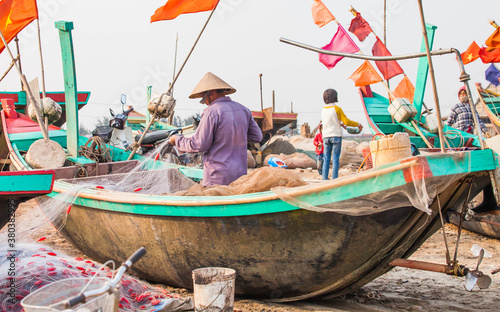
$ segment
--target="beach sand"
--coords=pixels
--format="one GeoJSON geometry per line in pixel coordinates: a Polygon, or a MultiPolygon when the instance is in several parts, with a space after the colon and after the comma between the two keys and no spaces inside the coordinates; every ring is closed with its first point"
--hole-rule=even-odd
{"type": "MultiPolygon", "coordinates": [[[[444,274],[402,268],[396,268],[353,293],[336,299],[325,301],[307,301],[282,304],[267,303],[262,301],[245,299],[239,297],[235,298],[235,310],[245,312],[259,312],[354,311],[500,311],[500,273],[492,276],[493,282],[489,289],[481,290],[476,286],[472,292],[466,291],[464,287],[464,278],[451,277],[444,274]]],[[[492,254],[492,258],[485,258],[479,268],[488,275],[493,270],[500,267],[500,240],[480,236],[464,230],[461,235],[458,257],[460,263],[472,269],[476,266],[477,258],[472,255],[471,248],[472,244],[478,244],[492,254]]],[[[50,224],[46,223],[38,229],[25,236],[23,240],[35,243],[40,237],[47,237],[42,243],[70,256],[88,258],[69,244],[50,224]]],[[[427,240],[409,259],[445,264],[445,250],[442,231],[440,230],[427,240]]],[[[40,217],[39,208],[33,199],[20,205],[16,214],[16,227],[31,223],[34,218],[40,217]]],[[[452,225],[446,225],[445,230],[449,244],[452,257],[457,236],[457,228],[452,225]]],[[[184,297],[194,295],[188,290],[169,287],[165,285],[158,285],[184,297]]],[[[0,237],[6,237],[5,227],[0,233],[0,237]]]]}

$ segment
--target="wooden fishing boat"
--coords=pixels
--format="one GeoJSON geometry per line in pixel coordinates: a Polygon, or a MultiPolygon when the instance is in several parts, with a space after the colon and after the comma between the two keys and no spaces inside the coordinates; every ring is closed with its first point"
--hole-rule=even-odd
{"type": "Polygon", "coordinates": [[[39,196],[50,193],[54,183],[54,176],[55,172],[52,170],[33,170],[31,171],[18,171],[16,172],[0,171],[0,229],[9,221],[15,212],[19,203],[26,200],[39,196]]]}
{"type": "MultiPolygon", "coordinates": [[[[389,262],[393,259],[410,256],[423,242],[440,227],[436,191],[439,195],[442,210],[452,209],[462,205],[469,195],[474,196],[490,183],[488,171],[496,168],[496,161],[491,150],[471,150],[471,151],[413,157],[385,165],[360,174],[286,190],[282,194],[269,191],[251,194],[217,197],[192,197],[146,194],[98,189],[94,187],[101,176],[118,180],[137,164],[139,158],[127,162],[125,153],[115,155],[115,162],[101,163],[89,162],[54,169],[57,178],[53,193],[39,199],[40,205],[82,183],[88,186],[80,190],[68,215],[64,212],[53,222],[57,227],[64,218],[66,223],[60,232],[77,248],[97,261],[112,259],[120,261],[141,244],[148,249],[147,260],[135,267],[137,274],[146,279],[174,286],[192,288],[191,271],[197,268],[214,266],[231,267],[238,271],[236,292],[242,295],[259,297],[279,301],[289,301],[315,297],[335,296],[352,291],[390,270],[389,262]],[[431,216],[415,208],[410,199],[417,200],[424,193],[431,194],[431,216]],[[368,209],[368,213],[348,215],[334,211],[336,207],[346,207],[355,211],[361,207],[368,209]],[[81,167],[99,176],[73,179],[81,167]],[[309,207],[318,207],[326,212],[312,211],[309,207]]],[[[13,133],[14,126],[2,111],[2,151],[6,147],[10,150],[2,155],[9,157],[16,167],[28,167],[17,144],[28,145],[42,135],[31,132],[29,139],[20,137],[20,132],[13,133]]],[[[187,177],[195,178],[200,171],[192,168],[181,168],[187,177]]],[[[49,135],[59,136],[61,129],[49,131],[49,135]]],[[[136,181],[144,173],[137,172],[136,181]]]]}
{"type": "Polygon", "coordinates": [[[495,135],[500,134],[500,94],[487,89],[483,89],[480,84],[476,84],[480,102],[482,107],[486,113],[495,131],[495,135]]]}
{"type": "MultiPolygon", "coordinates": [[[[429,132],[425,125],[425,115],[423,115],[417,125],[419,129],[417,130],[412,123],[408,122],[402,123],[398,123],[391,115],[388,110],[390,104],[389,99],[372,91],[369,86],[359,88],[359,92],[363,109],[371,132],[375,135],[376,134],[388,135],[398,132],[406,132],[410,134],[410,140],[418,148],[428,148],[427,144],[419,134],[419,132],[423,134],[428,141],[436,148],[440,147],[439,138],[437,134],[429,132]]],[[[444,132],[448,145],[444,146],[447,148],[454,148],[475,146],[480,147],[479,141],[476,135],[470,134],[448,126],[444,125],[444,132]]]]}
{"type": "MultiPolygon", "coordinates": [[[[17,111],[23,114],[27,114],[26,108],[27,106],[27,96],[25,91],[13,92],[4,91],[0,93],[0,99],[12,99],[14,102],[16,111],[17,111]]],[[[66,118],[65,109],[66,109],[65,96],[64,92],[46,92],[46,96],[50,98],[60,105],[63,111],[61,118],[53,125],[60,127],[66,122],[66,118]]],[[[78,110],[84,107],[88,102],[90,96],[90,92],[86,91],[79,91],[77,97],[77,104],[78,110]]],[[[40,98],[42,97],[42,93],[40,93],[40,98]]]]}

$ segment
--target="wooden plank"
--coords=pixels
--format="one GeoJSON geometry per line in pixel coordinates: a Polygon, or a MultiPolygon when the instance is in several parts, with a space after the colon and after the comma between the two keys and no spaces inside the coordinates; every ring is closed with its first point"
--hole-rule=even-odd
{"type": "Polygon", "coordinates": [[[65,90],[66,109],[67,145],[67,150],[70,155],[78,156],[78,138],[79,134],[78,123],[77,89],[75,63],[73,49],[71,29],[73,29],[73,23],[61,21],[55,23],[55,27],[59,29],[60,42],[62,55],[65,90]]]}
{"type": "Polygon", "coordinates": [[[263,132],[267,131],[272,130],[274,126],[273,123],[273,108],[271,107],[269,108],[263,109],[263,115],[264,117],[262,123],[262,130],[263,132]]]}
{"type": "MultiPolygon", "coordinates": [[[[416,84],[415,87],[415,92],[413,104],[417,110],[416,120],[420,120],[423,102],[429,67],[428,61],[426,57],[421,57],[419,61],[416,84]]],[[[435,31],[437,27],[433,25],[427,24],[426,27],[429,45],[429,48],[432,49],[435,31]]],[[[421,49],[422,53],[426,51],[424,39],[422,39],[421,49]]]]}

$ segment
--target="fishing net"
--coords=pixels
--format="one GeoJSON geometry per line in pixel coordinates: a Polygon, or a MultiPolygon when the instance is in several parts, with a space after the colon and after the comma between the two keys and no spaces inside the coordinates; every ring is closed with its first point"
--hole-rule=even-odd
{"type": "MultiPolygon", "coordinates": [[[[23,310],[20,303],[24,297],[50,283],[70,278],[90,278],[96,275],[100,277],[112,278],[114,274],[109,268],[93,261],[78,257],[73,258],[42,244],[19,244],[15,251],[8,252],[6,247],[0,250],[0,294],[1,310],[15,312],[23,310]],[[8,274],[14,272],[15,274],[8,274]]],[[[167,290],[159,287],[152,286],[129,275],[125,274],[121,280],[120,287],[119,310],[124,312],[141,310],[150,311],[182,311],[194,309],[191,297],[182,298],[178,295],[172,294],[167,290]]]]}
{"type": "MultiPolygon", "coordinates": [[[[279,198],[289,204],[299,208],[317,212],[333,212],[355,216],[369,215],[388,210],[406,207],[413,207],[430,215],[432,211],[430,207],[437,195],[464,177],[465,173],[435,178],[429,177],[425,166],[413,166],[403,171],[407,183],[387,188],[392,182],[393,177],[389,174],[382,174],[383,171],[370,170],[357,175],[346,176],[332,181],[318,183],[318,192],[308,192],[305,196],[304,188],[277,188],[271,189],[279,198]],[[311,204],[311,197],[317,196],[319,192],[329,189],[327,194],[323,194],[325,204],[311,204]],[[357,195],[353,198],[352,193],[347,200],[343,200],[346,196],[338,190],[340,186],[355,185],[350,191],[357,195]]],[[[469,162],[469,173],[470,171],[470,160],[469,162]]]]}

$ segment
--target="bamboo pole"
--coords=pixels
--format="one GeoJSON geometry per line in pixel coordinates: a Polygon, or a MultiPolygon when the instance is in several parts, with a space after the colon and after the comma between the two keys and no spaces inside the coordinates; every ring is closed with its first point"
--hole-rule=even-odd
{"type": "MultiPolygon", "coordinates": [[[[169,94],[173,88],[180,74],[185,66],[196,46],[204,31],[215,11],[217,7],[219,2],[218,1],[214,8],[211,12],[207,20],[201,30],[191,49],[176,75],[166,93],[169,94]]],[[[139,140],[135,145],[128,158],[128,160],[131,160],[139,147],[152,124],[155,122],[158,117],[157,114],[154,114],[144,130],[139,140]]]]}
{"type": "Polygon", "coordinates": [[[434,71],[427,34],[424,15],[423,9],[422,0],[417,0],[419,5],[421,21],[423,32],[424,40],[426,48],[426,52],[429,65],[429,71],[431,78],[433,90],[436,109],[436,113],[438,121],[438,129],[440,141],[441,148],[441,152],[445,153],[445,145],[443,127],[438,95],[437,88],[434,71]]]}
{"type": "Polygon", "coordinates": [[[1,82],[14,66],[14,64],[18,61],[20,57],[19,54],[18,54],[15,59],[11,61],[11,63],[8,68],[4,73],[0,79],[0,83],[1,82]]]}
{"type": "Polygon", "coordinates": [[[46,141],[49,140],[48,131],[40,114],[37,103],[34,98],[28,83],[25,76],[21,72],[19,67],[18,67],[14,57],[6,41],[2,31],[0,29],[0,37],[3,43],[11,58],[14,63],[26,91],[33,106],[38,122],[39,125],[43,136],[46,141]]]}
{"type": "MultiPolygon", "coordinates": [[[[21,60],[20,55],[19,40],[16,34],[15,40],[14,38],[16,45],[17,52],[18,58],[18,63],[20,72],[22,73],[22,71],[21,60]]],[[[21,89],[23,88],[23,84],[21,79],[21,89]]]]}
{"type": "Polygon", "coordinates": [[[45,78],[44,71],[44,67],[42,51],[41,39],[40,28],[39,19],[37,19],[37,27],[38,39],[39,51],[41,67],[42,88],[42,97],[43,99],[46,97],[45,78]]]}
{"type": "MultiPolygon", "coordinates": [[[[433,148],[433,147],[422,132],[419,127],[413,119],[411,123],[417,133],[422,139],[427,146],[429,148],[433,148]]],[[[396,98],[390,89],[389,84],[389,80],[384,80],[382,81],[381,81],[386,89],[389,95],[389,102],[397,100],[396,99],[396,98]]],[[[358,14],[357,10],[351,5],[349,11],[355,16],[358,14]]],[[[372,30],[372,33],[378,40],[379,38],[376,33],[372,30]]],[[[385,44],[385,26],[384,28],[384,46],[385,44]]],[[[407,75],[403,72],[404,76],[406,76],[407,75]]],[[[359,52],[362,54],[360,50],[359,52]]],[[[393,117],[393,121],[394,123],[394,119],[393,117]]],[[[384,3],[385,5],[385,0],[384,3]]]]}
{"type": "Polygon", "coordinates": [[[263,97],[262,82],[262,76],[264,75],[260,74],[259,73],[260,85],[260,89],[261,105],[261,111],[263,111],[263,97]]]}

